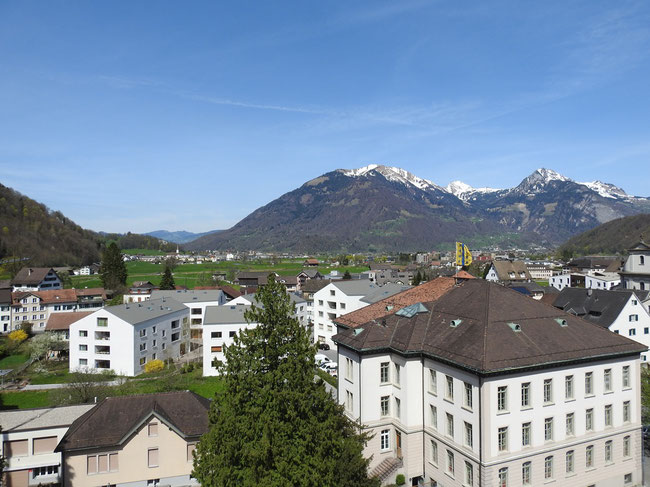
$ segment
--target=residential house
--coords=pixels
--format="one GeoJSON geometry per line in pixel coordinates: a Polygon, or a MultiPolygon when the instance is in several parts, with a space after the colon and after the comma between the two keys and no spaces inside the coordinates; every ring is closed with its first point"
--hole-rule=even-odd
{"type": "Polygon", "coordinates": [[[274,272],[262,271],[257,271],[253,272],[238,272],[235,279],[235,283],[241,286],[243,294],[244,293],[256,292],[257,288],[266,284],[270,274],[273,274],[276,278],[280,275],[274,272]]]}
{"type": "Polygon", "coordinates": [[[576,258],[567,263],[565,267],[569,272],[585,274],[592,272],[618,272],[622,264],[620,257],[612,256],[586,256],[582,257],[576,258]]]}
{"type": "Polygon", "coordinates": [[[650,247],[642,240],[628,251],[628,256],[621,272],[622,282],[623,286],[627,289],[650,290],[650,247]]]}
{"type": "MultiPolygon", "coordinates": [[[[296,317],[301,324],[308,327],[307,310],[307,301],[297,293],[288,293],[290,299],[294,307],[294,317],[296,317]]],[[[250,305],[254,304],[260,307],[260,303],[257,301],[256,294],[252,292],[252,294],[243,295],[229,302],[229,305],[250,305]]]]}
{"type": "Polygon", "coordinates": [[[552,275],[549,281],[549,286],[550,286],[560,291],[566,288],[575,287],[572,283],[572,277],[573,275],[568,272],[563,271],[563,272],[552,275]]]}
{"type": "Polygon", "coordinates": [[[298,288],[301,289],[308,280],[314,279],[319,280],[323,279],[323,275],[315,268],[309,269],[304,269],[297,274],[297,278],[299,282],[298,288]]]}
{"type": "Polygon", "coordinates": [[[492,263],[486,275],[485,279],[488,281],[504,283],[507,282],[524,282],[531,281],[532,277],[528,269],[523,261],[499,260],[492,261],[492,263]]]}
{"type": "MultiPolygon", "coordinates": [[[[27,322],[32,323],[32,332],[40,332],[44,331],[48,312],[47,308],[41,297],[37,291],[22,291],[12,293],[12,304],[11,309],[13,328],[14,330],[19,328],[23,322],[27,322]]],[[[65,304],[73,307],[76,303],[76,298],[70,298],[70,301],[65,304]]],[[[67,300],[70,293],[66,293],[66,300],[67,300]]]]}
{"type": "Polygon", "coordinates": [[[154,290],[151,294],[151,299],[168,298],[183,304],[190,310],[190,334],[192,344],[198,347],[202,342],[202,327],[206,308],[209,306],[219,306],[223,305],[227,302],[225,293],[221,289],[205,290],[198,290],[154,290]]]}
{"type": "Polygon", "coordinates": [[[407,485],[452,486],[537,486],[552,482],[556,486],[597,485],[642,485],[642,452],[639,354],[646,351],[646,347],[604,328],[493,283],[477,279],[459,283],[440,293],[440,284],[431,284],[434,297],[398,310],[394,308],[359,325],[344,329],[333,338],[338,346],[338,399],[350,417],[372,436],[364,453],[371,458],[370,469],[384,484],[393,483],[398,472],[406,475],[407,485]]]}
{"type": "Polygon", "coordinates": [[[208,414],[210,401],[188,390],[166,393],[108,397],[74,421],[55,449],[62,454],[63,474],[63,487],[94,487],[98,485],[126,486],[130,487],[165,486],[175,487],[199,485],[191,475],[193,464],[193,453],[199,438],[209,430],[208,414]]]}
{"type": "Polygon", "coordinates": [[[251,309],[251,305],[229,303],[224,306],[207,308],[203,327],[203,376],[213,376],[218,375],[215,365],[215,361],[225,362],[224,347],[232,344],[235,336],[239,334],[243,329],[255,328],[259,324],[254,322],[250,323],[245,319],[245,312],[251,309]]]}
{"type": "Polygon", "coordinates": [[[70,325],[74,323],[80,319],[92,314],[92,311],[83,311],[81,312],[75,312],[53,313],[48,319],[46,323],[45,330],[47,332],[51,332],[60,335],[64,340],[69,340],[69,333],[70,325]]]}
{"type": "Polygon", "coordinates": [[[369,280],[342,280],[340,281],[333,281],[319,291],[314,294],[314,313],[313,317],[314,327],[314,343],[325,343],[333,347],[332,336],[337,334],[335,320],[340,316],[381,300],[405,290],[407,286],[392,284],[387,284],[383,286],[379,286],[369,280]]]}
{"type": "Polygon", "coordinates": [[[39,268],[23,267],[11,281],[13,291],[36,291],[58,289],[63,287],[60,279],[53,268],[39,268]]]}
{"type": "Polygon", "coordinates": [[[621,283],[621,279],[620,274],[613,272],[608,272],[605,271],[601,272],[594,272],[589,274],[585,276],[585,288],[609,290],[617,286],[621,283]]]}
{"type": "Polygon", "coordinates": [[[8,333],[12,331],[11,324],[11,316],[12,296],[11,289],[0,289],[0,325],[2,333],[8,333]]]}
{"type": "Polygon", "coordinates": [[[308,258],[303,262],[303,266],[312,267],[316,267],[320,264],[318,260],[314,258],[308,258]]]}
{"type": "Polygon", "coordinates": [[[156,288],[150,281],[135,281],[130,287],[123,297],[125,303],[142,302],[150,299],[152,291],[156,288]]]}
{"type": "Polygon", "coordinates": [[[94,404],[71,406],[0,411],[0,423],[2,427],[2,454],[7,462],[1,484],[6,487],[22,487],[42,485],[60,485],[62,471],[61,467],[62,463],[61,454],[55,451],[56,446],[73,422],[82,415],[93,408],[94,404]]]}
{"type": "MultiPolygon", "coordinates": [[[[647,297],[647,291],[621,290],[609,291],[596,289],[566,288],[556,296],[553,305],[557,308],[608,329],[614,333],[621,334],[650,348],[650,314],[643,306],[642,300],[647,297]]],[[[643,352],[642,357],[643,362],[648,361],[648,352],[643,352]]]]}
{"type": "Polygon", "coordinates": [[[112,370],[121,375],[134,376],[142,373],[147,362],[157,359],[178,358],[186,351],[189,338],[189,308],[173,299],[162,298],[138,303],[129,303],[100,309],[70,325],[70,371],[82,370],[92,372],[100,372],[104,370],[112,370]]]}

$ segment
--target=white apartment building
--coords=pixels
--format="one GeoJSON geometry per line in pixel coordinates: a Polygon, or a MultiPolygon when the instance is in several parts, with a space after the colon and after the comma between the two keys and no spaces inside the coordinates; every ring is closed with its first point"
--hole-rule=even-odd
{"type": "MultiPolygon", "coordinates": [[[[568,288],[562,291],[553,302],[554,306],[567,312],[604,327],[615,333],[620,334],[638,342],[650,349],[650,314],[644,306],[638,294],[646,294],[641,291],[624,290],[608,291],[594,289],[568,288]]],[[[643,352],[641,356],[642,362],[648,362],[648,352],[643,352]]]]}
{"type": "Polygon", "coordinates": [[[10,289],[0,289],[0,331],[3,333],[8,333],[12,331],[11,322],[11,313],[12,295],[10,289]]]}
{"type": "Polygon", "coordinates": [[[549,285],[561,291],[566,288],[571,288],[571,273],[560,273],[552,275],[549,279],[549,285]]]}
{"type": "Polygon", "coordinates": [[[224,306],[207,308],[204,324],[203,337],[203,376],[217,376],[217,370],[214,366],[214,361],[217,360],[221,362],[225,361],[224,354],[224,346],[228,346],[232,344],[234,338],[241,330],[256,327],[258,323],[248,323],[245,317],[245,312],[251,309],[251,305],[239,304],[232,304],[232,302],[224,306]]]}
{"type": "Polygon", "coordinates": [[[618,273],[610,272],[595,272],[589,274],[585,276],[585,288],[609,290],[617,286],[621,283],[621,278],[618,273]]]}
{"type": "Polygon", "coordinates": [[[4,411],[0,411],[0,424],[2,425],[1,444],[2,449],[0,453],[7,461],[4,471],[3,485],[10,486],[50,485],[60,483],[62,479],[62,461],[61,454],[55,451],[56,446],[75,420],[92,408],[94,404],[72,406],[4,411]]]}
{"type": "Polygon", "coordinates": [[[212,289],[210,290],[152,290],[150,299],[169,298],[181,303],[190,309],[190,332],[193,343],[202,343],[203,323],[207,306],[220,306],[226,303],[227,299],[225,293],[221,290],[212,289]]]}
{"type": "MultiPolygon", "coordinates": [[[[297,294],[292,292],[288,292],[289,297],[294,307],[294,315],[303,326],[308,326],[308,315],[307,300],[306,300],[297,294]]],[[[247,305],[258,304],[255,297],[255,293],[252,293],[240,296],[228,302],[229,305],[247,305]]]]}
{"type": "Polygon", "coordinates": [[[372,456],[370,468],[385,484],[394,482],[397,473],[405,474],[408,485],[459,487],[583,486],[608,487],[641,486],[642,452],[639,355],[646,347],[601,327],[497,285],[480,280],[470,280],[453,287],[431,301],[412,304],[342,331],[336,336],[339,358],[339,400],[352,420],[359,421],[372,436],[365,453],[372,456]]]}
{"type": "Polygon", "coordinates": [[[410,286],[391,284],[380,286],[369,280],[342,280],[332,282],[314,294],[313,303],[314,343],[324,343],[333,346],[332,336],[337,333],[337,327],[334,322],[336,318],[369,305],[405,290],[410,286]]]}
{"type": "Polygon", "coordinates": [[[547,281],[550,279],[553,274],[552,266],[548,263],[540,262],[525,262],[526,268],[527,268],[532,279],[538,281],[540,280],[547,281]]]}
{"type": "Polygon", "coordinates": [[[75,322],[70,325],[70,349],[69,353],[70,371],[82,370],[92,372],[100,372],[104,370],[112,370],[121,375],[134,376],[142,373],[147,362],[157,359],[177,358],[186,351],[189,338],[189,308],[172,299],[163,298],[139,303],[131,303],[103,308],[75,322]]]}

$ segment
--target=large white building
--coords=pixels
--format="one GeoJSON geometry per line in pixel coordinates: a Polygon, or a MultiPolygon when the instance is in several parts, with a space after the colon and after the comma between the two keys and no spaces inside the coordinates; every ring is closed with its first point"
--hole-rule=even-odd
{"type": "Polygon", "coordinates": [[[337,333],[337,328],[333,321],[340,316],[359,309],[386,298],[409,288],[409,286],[390,284],[379,286],[369,280],[343,280],[331,282],[313,295],[313,311],[314,343],[324,343],[333,346],[332,336],[337,333]]]}
{"type": "Polygon", "coordinates": [[[437,292],[437,297],[404,307],[406,300],[366,322],[343,330],[336,337],[339,359],[339,400],[349,416],[373,435],[365,451],[371,457],[370,472],[379,474],[385,484],[394,482],[396,474],[403,473],[408,479],[407,485],[458,487],[583,486],[608,487],[641,486],[642,453],[639,355],[646,347],[625,337],[506,288],[480,280],[471,280],[437,292]]]}
{"type": "Polygon", "coordinates": [[[139,303],[131,303],[103,308],[75,322],[70,325],[70,348],[69,353],[70,371],[82,370],[92,372],[100,372],[104,370],[112,370],[118,374],[128,376],[134,376],[142,373],[147,362],[157,359],[177,358],[186,351],[189,338],[189,308],[173,299],[163,298],[139,303]]]}
{"type": "Polygon", "coordinates": [[[625,262],[621,273],[623,284],[626,289],[650,290],[650,246],[641,241],[628,250],[628,256],[625,262]]]}

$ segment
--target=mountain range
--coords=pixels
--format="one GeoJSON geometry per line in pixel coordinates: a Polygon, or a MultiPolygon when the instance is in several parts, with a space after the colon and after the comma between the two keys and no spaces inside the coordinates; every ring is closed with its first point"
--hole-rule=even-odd
{"type": "Polygon", "coordinates": [[[577,234],[613,219],[650,211],[650,198],[627,195],[624,190],[614,185],[598,181],[578,182],[549,169],[538,169],[510,189],[474,188],[460,181],[455,181],[443,187],[400,168],[374,164],[357,169],[340,169],[326,173],[305,183],[253,212],[230,229],[206,235],[186,244],[185,248],[192,250],[222,249],[311,252],[340,251],[360,252],[377,251],[411,251],[450,247],[458,239],[474,246],[554,246],[577,234]]]}
{"type": "Polygon", "coordinates": [[[145,233],[144,235],[152,236],[165,241],[180,244],[186,243],[201,237],[205,235],[216,233],[221,230],[216,230],[200,233],[195,233],[182,230],[179,231],[156,230],[151,232],[145,233]]]}

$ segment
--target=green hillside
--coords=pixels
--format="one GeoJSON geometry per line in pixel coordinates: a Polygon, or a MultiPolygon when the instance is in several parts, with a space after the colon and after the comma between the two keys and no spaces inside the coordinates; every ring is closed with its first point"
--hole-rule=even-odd
{"type": "Polygon", "coordinates": [[[573,237],[563,244],[558,250],[559,255],[566,256],[574,256],[600,254],[624,254],[626,250],[638,242],[642,234],[647,243],[650,239],[650,214],[646,213],[617,219],[611,221],[573,237]]]}

